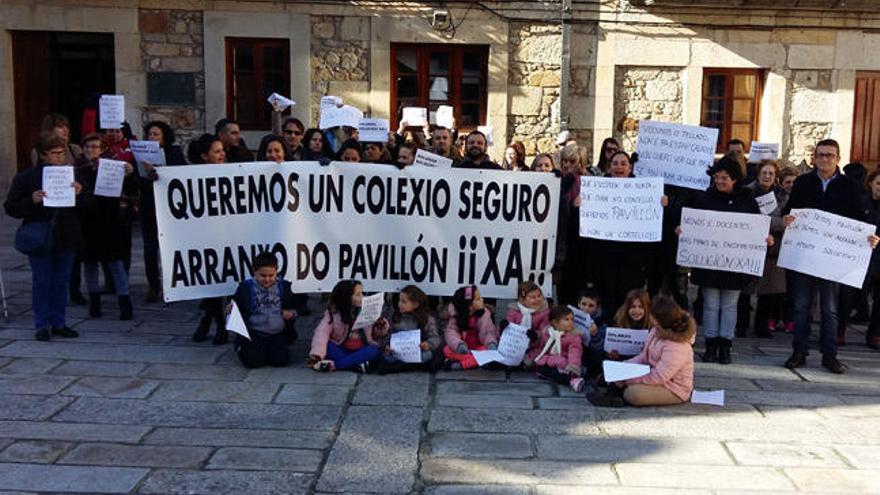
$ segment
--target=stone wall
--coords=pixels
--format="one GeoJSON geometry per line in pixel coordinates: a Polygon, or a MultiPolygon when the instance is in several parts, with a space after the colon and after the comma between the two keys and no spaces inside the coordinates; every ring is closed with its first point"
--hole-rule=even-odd
{"type": "Polygon", "coordinates": [[[370,17],[350,16],[311,16],[311,45],[312,75],[311,114],[318,117],[321,97],[327,95],[339,96],[348,104],[353,105],[366,112],[369,108],[370,17]]]}
{"type": "Polygon", "coordinates": [[[812,146],[820,140],[832,137],[833,123],[836,112],[832,83],[832,70],[794,70],[788,80],[787,94],[789,95],[788,131],[784,137],[785,141],[782,152],[782,158],[793,163],[798,163],[808,156],[807,147],[812,146]]]}
{"type": "Polygon", "coordinates": [[[143,124],[154,120],[167,121],[176,132],[178,144],[182,144],[201,133],[206,127],[204,114],[205,106],[205,82],[203,56],[203,17],[201,11],[174,10],[139,10],[139,20],[141,35],[141,56],[144,73],[157,72],[194,73],[195,82],[194,106],[163,106],[147,105],[143,107],[142,120],[143,124]]]}
{"type": "Polygon", "coordinates": [[[511,23],[509,34],[510,55],[509,68],[509,93],[508,142],[522,141],[529,156],[542,152],[552,152],[556,150],[555,138],[560,128],[560,111],[559,104],[561,68],[559,62],[561,58],[561,31],[559,25],[545,25],[525,23],[511,23]]]}
{"type": "Polygon", "coordinates": [[[568,129],[573,137],[579,144],[588,148],[592,163],[597,162],[591,150],[592,146],[595,109],[595,69],[598,39],[596,26],[589,24],[574,24],[571,29],[570,68],[568,110],[569,122],[568,129]]]}
{"type": "Polygon", "coordinates": [[[615,123],[614,136],[627,152],[635,152],[638,124],[640,120],[645,119],[678,123],[682,122],[682,89],[681,70],[673,68],[632,67],[617,66],[615,73],[615,92],[614,107],[615,123]]]}

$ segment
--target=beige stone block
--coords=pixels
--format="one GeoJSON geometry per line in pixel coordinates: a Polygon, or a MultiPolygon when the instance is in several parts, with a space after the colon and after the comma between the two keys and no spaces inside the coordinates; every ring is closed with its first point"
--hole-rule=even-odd
{"type": "Polygon", "coordinates": [[[369,82],[363,81],[329,81],[329,94],[341,97],[346,104],[354,106],[362,110],[367,110],[369,105],[369,82]]]}
{"type": "Polygon", "coordinates": [[[593,32],[588,34],[573,34],[570,39],[570,58],[572,64],[580,64],[593,65],[595,61],[598,39],[593,32]]]}
{"type": "Polygon", "coordinates": [[[880,67],[880,34],[848,31],[838,33],[833,67],[842,69],[875,70],[880,67]]]}
{"type": "Polygon", "coordinates": [[[774,29],[771,35],[771,42],[790,44],[834,44],[836,39],[836,35],[835,31],[829,30],[819,30],[791,29],[782,28],[778,29],[774,29]]]}
{"type": "Polygon", "coordinates": [[[593,98],[588,96],[570,96],[568,100],[569,112],[569,126],[573,128],[592,128],[594,121],[594,108],[595,102],[593,98]]]}
{"type": "Polygon", "coordinates": [[[180,54],[180,47],[179,45],[164,43],[144,43],[142,48],[145,53],[150,56],[176,56],[180,54]]]}
{"type": "Polygon", "coordinates": [[[742,43],[762,43],[766,44],[771,42],[772,32],[769,30],[730,30],[724,31],[726,39],[725,42],[742,43]]]}
{"type": "Polygon", "coordinates": [[[790,69],[816,69],[831,68],[834,63],[835,48],[833,45],[799,44],[793,44],[789,46],[787,64],[790,69]]]}
{"type": "Polygon", "coordinates": [[[164,71],[173,72],[198,72],[202,70],[203,66],[203,59],[200,57],[169,57],[162,60],[161,66],[164,71]]]}
{"type": "Polygon", "coordinates": [[[782,68],[786,61],[786,55],[784,47],[778,44],[730,43],[723,45],[714,43],[694,42],[692,48],[691,63],[696,66],[707,67],[754,68],[782,68]]]}
{"type": "Polygon", "coordinates": [[[802,89],[792,93],[790,114],[792,122],[833,122],[835,115],[835,101],[832,93],[825,91],[819,91],[807,89],[802,89]]]}
{"type": "Polygon", "coordinates": [[[880,446],[866,446],[844,445],[838,445],[835,449],[839,452],[854,466],[861,469],[875,469],[880,463],[880,446]]]}
{"type": "Polygon", "coordinates": [[[680,97],[681,91],[681,84],[675,81],[649,81],[646,85],[645,90],[645,94],[648,100],[676,100],[680,97]]]}
{"type": "Polygon", "coordinates": [[[348,17],[344,17],[340,26],[340,37],[342,40],[353,41],[366,41],[370,40],[370,17],[358,17],[350,16],[348,17]]]}
{"type": "Polygon", "coordinates": [[[779,444],[749,443],[728,442],[727,446],[737,462],[744,465],[761,466],[794,467],[816,467],[823,468],[836,467],[843,468],[848,467],[831,447],[802,445],[795,446],[779,444]]]}
{"type": "Polygon", "coordinates": [[[636,40],[620,40],[614,44],[614,60],[630,65],[659,66],[684,66],[688,64],[690,56],[690,43],[686,40],[675,40],[640,39],[636,40]]]}
{"type": "Polygon", "coordinates": [[[514,115],[538,115],[541,111],[543,100],[543,92],[541,88],[527,87],[510,87],[511,103],[510,113],[514,115]]]}
{"type": "Polygon", "coordinates": [[[521,43],[513,53],[514,60],[526,62],[543,63],[561,63],[562,53],[561,35],[552,33],[531,36],[523,39],[521,43]]]}
{"type": "Polygon", "coordinates": [[[784,471],[791,478],[799,489],[807,492],[824,493],[877,493],[880,489],[880,478],[874,470],[817,469],[813,468],[791,468],[784,471]]]}
{"type": "Polygon", "coordinates": [[[335,34],[335,28],[332,23],[328,22],[320,22],[313,24],[312,29],[313,34],[316,38],[327,39],[332,38],[335,34]]]}
{"type": "Polygon", "coordinates": [[[678,464],[647,464],[623,463],[616,466],[622,484],[629,486],[645,486],[669,488],[698,488],[744,490],[763,490],[774,492],[792,490],[791,482],[781,473],[775,469],[763,467],[738,467],[714,466],[708,471],[706,466],[678,464]]]}

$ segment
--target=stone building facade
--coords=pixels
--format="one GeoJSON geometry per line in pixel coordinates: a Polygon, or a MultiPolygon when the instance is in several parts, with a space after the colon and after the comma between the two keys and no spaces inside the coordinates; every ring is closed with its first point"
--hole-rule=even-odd
{"type": "MultiPolygon", "coordinates": [[[[17,32],[112,33],[115,91],[126,95],[126,112],[136,134],[148,120],[167,120],[185,141],[210,128],[225,114],[228,94],[224,40],[232,37],[274,38],[290,40],[290,87],[281,90],[298,103],[291,113],[310,125],[317,124],[320,96],[335,94],[375,117],[389,117],[392,94],[391,48],[394,43],[488,46],[485,124],[494,127],[493,156],[500,161],[505,143],[522,140],[529,155],[556,150],[556,133],[565,128],[592,151],[608,136],[617,136],[628,151],[635,148],[639,120],[652,119],[699,125],[702,117],[704,71],[709,68],[758,69],[763,71],[760,111],[755,123],[760,141],[781,143],[782,158],[796,162],[803,158],[807,145],[827,136],[841,141],[843,160],[849,160],[853,141],[855,81],[859,74],[880,70],[880,20],[862,14],[870,9],[869,0],[853,0],[838,8],[819,8],[823,0],[766,2],[747,0],[735,11],[719,0],[697,0],[686,7],[663,0],[618,0],[614,2],[576,2],[564,13],[565,2],[446,2],[455,30],[431,28],[432,14],[441,7],[435,2],[372,2],[354,5],[347,2],[265,1],[217,2],[202,0],[127,0],[115,3],[102,0],[0,0],[0,120],[8,137],[30,132],[20,124],[25,102],[16,101],[13,59],[17,32]],[[148,86],[154,74],[184,75],[193,88],[187,104],[150,104],[148,86]]],[[[0,141],[0,189],[17,170],[17,139],[0,141]]],[[[256,143],[269,126],[245,133],[249,143],[256,143]]]]}

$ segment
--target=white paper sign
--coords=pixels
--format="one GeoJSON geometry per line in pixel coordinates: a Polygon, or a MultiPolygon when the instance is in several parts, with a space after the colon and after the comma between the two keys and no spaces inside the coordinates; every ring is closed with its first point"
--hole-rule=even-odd
{"type": "Polygon", "coordinates": [[[812,209],[794,209],[790,213],[797,218],[787,227],[783,236],[778,262],[778,266],[824,279],[858,288],[862,287],[872,253],[867,237],[875,232],[875,226],[823,211],[812,209]]]}
{"type": "Polygon", "coordinates": [[[372,119],[362,118],[358,124],[359,138],[360,142],[379,142],[384,143],[388,141],[389,137],[389,121],[386,119],[372,119]]]}
{"type": "Polygon", "coordinates": [[[149,163],[155,166],[166,166],[165,155],[158,141],[141,141],[133,140],[129,142],[131,150],[136,160],[140,163],[149,163]]]}
{"type": "Polygon", "coordinates": [[[362,304],[360,313],[352,326],[353,329],[363,328],[373,324],[381,317],[385,294],[381,292],[370,296],[364,296],[362,299],[362,304]]]}
{"type": "Polygon", "coordinates": [[[436,114],[436,125],[450,130],[454,129],[454,110],[452,106],[442,105],[437,108],[436,114]]]}
{"type": "Polygon", "coordinates": [[[121,196],[124,178],[125,178],[125,170],[127,163],[122,161],[99,159],[94,192],[95,196],[102,196],[118,198],[121,196]]]}
{"type": "Polygon", "coordinates": [[[593,323],[592,317],[587,313],[573,306],[569,305],[567,306],[573,313],[575,326],[577,330],[586,336],[590,335],[590,328],[593,323]]]}
{"type": "Polygon", "coordinates": [[[279,111],[283,111],[287,109],[287,108],[296,104],[296,102],[277,93],[273,92],[267,99],[268,102],[273,105],[277,102],[279,107],[279,111]]]}
{"type": "Polygon", "coordinates": [[[99,101],[99,123],[101,129],[120,129],[125,119],[125,104],[124,95],[101,95],[99,101]]]}
{"type": "Polygon", "coordinates": [[[778,205],[775,193],[771,191],[771,192],[755,198],[755,199],[759,206],[761,213],[767,215],[771,213],[776,209],[778,205]]]}
{"type": "Polygon", "coordinates": [[[390,345],[394,357],[401,361],[408,363],[421,363],[421,329],[413,329],[415,330],[399,331],[391,334],[390,345]]]}
{"type": "Polygon", "coordinates": [[[353,106],[347,105],[343,105],[342,107],[332,106],[323,107],[319,125],[321,129],[329,129],[335,127],[340,127],[345,126],[357,128],[363,116],[363,112],[353,106]]]}
{"type": "Polygon", "coordinates": [[[422,149],[417,149],[413,164],[417,165],[440,168],[451,168],[453,164],[453,160],[427,151],[422,149]]]}
{"type": "Polygon", "coordinates": [[[613,327],[607,327],[605,336],[604,349],[607,353],[616,350],[621,356],[634,356],[639,354],[644,346],[649,330],[637,329],[629,329],[613,327]]]}
{"type": "Polygon", "coordinates": [[[343,99],[337,96],[328,95],[322,97],[320,103],[320,109],[322,113],[329,107],[341,107],[343,104],[343,99]]]}
{"type": "Polygon", "coordinates": [[[662,238],[663,207],[661,201],[663,194],[663,179],[658,177],[640,178],[618,178],[582,176],[580,191],[581,204],[580,209],[580,236],[613,241],[642,242],[659,242],[662,238]]]}
{"type": "Polygon", "coordinates": [[[486,136],[487,146],[493,146],[494,144],[493,132],[493,127],[488,125],[483,126],[477,126],[477,130],[482,133],[486,136]]]}
{"type": "Polygon", "coordinates": [[[74,180],[74,166],[61,165],[63,166],[44,166],[42,174],[42,189],[47,194],[43,199],[43,205],[46,207],[71,207],[75,206],[76,195],[73,184],[74,180]]]}
{"type": "Polygon", "coordinates": [[[226,329],[235,333],[241,335],[251,341],[248,330],[241,313],[236,303],[233,301],[231,302],[232,308],[226,320],[226,329]]]}
{"type": "Polygon", "coordinates": [[[605,360],[603,363],[603,378],[608,383],[636,378],[646,375],[650,372],[650,365],[605,360]]]}
{"type": "Polygon", "coordinates": [[[722,388],[721,390],[707,391],[703,391],[693,390],[691,398],[691,402],[697,404],[705,404],[719,406],[723,407],[725,399],[725,392],[722,388]]]}
{"type": "Polygon", "coordinates": [[[778,159],[779,149],[779,143],[764,143],[752,141],[751,143],[750,150],[748,157],[750,163],[759,163],[760,161],[765,159],[774,160],[778,159]]]}
{"type": "Polygon", "coordinates": [[[767,248],[766,240],[769,233],[770,217],[765,215],[725,212],[687,208],[682,208],[681,231],[676,261],[678,265],[683,266],[740,273],[762,277],[767,248]]]}
{"type": "Polygon", "coordinates": [[[519,325],[513,324],[509,324],[505,329],[499,341],[497,350],[475,351],[471,351],[479,366],[483,366],[490,362],[498,362],[507,366],[518,366],[522,361],[530,343],[527,334],[527,329],[519,325]]]}
{"type": "Polygon", "coordinates": [[[703,190],[709,186],[709,177],[705,172],[713,163],[718,134],[718,129],[666,123],[642,119],[639,124],[637,148],[640,157],[634,167],[636,177],[664,177],[664,183],[688,188],[703,190]]]}
{"type": "Polygon", "coordinates": [[[483,351],[471,351],[471,354],[475,359],[478,365],[478,366],[482,367],[491,362],[499,362],[503,359],[500,353],[496,350],[487,350],[483,351]]]}
{"type": "Polygon", "coordinates": [[[428,123],[428,112],[426,108],[418,107],[404,107],[402,111],[402,118],[401,120],[406,122],[407,126],[418,127],[422,127],[428,123]]]}

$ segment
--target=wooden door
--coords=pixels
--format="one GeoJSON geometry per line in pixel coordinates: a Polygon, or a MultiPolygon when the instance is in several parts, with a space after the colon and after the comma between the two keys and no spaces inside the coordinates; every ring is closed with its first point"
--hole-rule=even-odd
{"type": "Polygon", "coordinates": [[[856,76],[854,117],[851,161],[863,163],[870,169],[880,165],[880,72],[857,72],[856,76]]]}
{"type": "Polygon", "coordinates": [[[48,113],[50,108],[49,93],[49,66],[46,61],[49,50],[49,33],[45,32],[14,31],[12,33],[16,140],[17,171],[31,167],[30,153],[38,137],[42,118],[48,113]]]}

